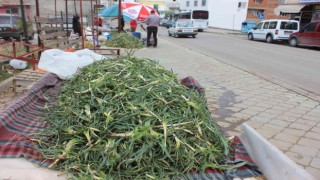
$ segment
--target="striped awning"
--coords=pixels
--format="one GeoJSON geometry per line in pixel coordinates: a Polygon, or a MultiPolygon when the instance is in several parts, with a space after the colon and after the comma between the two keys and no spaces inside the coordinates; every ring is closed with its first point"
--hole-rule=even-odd
{"type": "MultiPolygon", "coordinates": [[[[2,0],[2,6],[19,5],[20,5],[20,0],[2,0]]],[[[24,5],[31,5],[30,0],[23,0],[24,5]]]]}
{"type": "Polygon", "coordinates": [[[285,5],[280,5],[276,8],[274,10],[275,14],[278,15],[282,12],[283,13],[298,13],[300,12],[302,8],[306,6],[306,4],[283,4],[285,5]]]}

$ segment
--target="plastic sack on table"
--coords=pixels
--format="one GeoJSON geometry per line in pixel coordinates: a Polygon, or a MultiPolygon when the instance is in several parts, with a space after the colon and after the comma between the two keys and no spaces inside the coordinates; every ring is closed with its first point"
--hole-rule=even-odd
{"type": "Polygon", "coordinates": [[[9,63],[11,67],[13,67],[15,69],[25,69],[27,66],[27,62],[25,61],[14,59],[10,60],[10,63],[9,63]]]}
{"type": "Polygon", "coordinates": [[[89,27],[88,26],[85,30],[85,39],[89,41],[93,41],[93,36],[92,38],[93,33],[92,35],[92,29],[89,27]]]}
{"type": "Polygon", "coordinates": [[[79,35],[79,34],[74,33],[73,29],[70,34],[69,40],[70,39],[71,40],[75,40],[80,38],[79,35]]]}
{"type": "Polygon", "coordinates": [[[52,50],[47,50],[42,53],[41,56],[38,66],[41,69],[55,74],[60,78],[64,80],[70,79],[77,71],[78,69],[88,65],[94,62],[95,61],[99,61],[106,58],[104,56],[97,54],[92,51],[87,49],[81,50],[74,52],[67,52],[57,49],[50,49],[52,50]]]}

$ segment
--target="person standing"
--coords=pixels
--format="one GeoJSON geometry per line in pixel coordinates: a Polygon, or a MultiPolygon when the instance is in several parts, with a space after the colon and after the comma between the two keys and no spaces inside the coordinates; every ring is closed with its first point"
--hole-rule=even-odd
{"type": "Polygon", "coordinates": [[[102,18],[99,18],[98,22],[98,26],[101,27],[103,26],[103,22],[102,18]]]}
{"type": "Polygon", "coordinates": [[[135,19],[131,19],[130,23],[131,31],[131,32],[135,32],[136,30],[137,25],[137,21],[135,19]]]}
{"type": "Polygon", "coordinates": [[[147,47],[149,47],[151,46],[150,42],[151,34],[153,35],[154,42],[153,47],[157,47],[157,36],[158,28],[160,21],[160,17],[157,15],[156,15],[154,10],[151,10],[151,15],[147,17],[147,19],[145,21],[147,25],[147,47]]]}
{"type": "Polygon", "coordinates": [[[78,15],[76,14],[73,18],[73,23],[72,21],[73,27],[73,29],[74,33],[80,35],[78,36],[82,36],[81,25],[79,21],[79,19],[80,19],[78,15]]]}

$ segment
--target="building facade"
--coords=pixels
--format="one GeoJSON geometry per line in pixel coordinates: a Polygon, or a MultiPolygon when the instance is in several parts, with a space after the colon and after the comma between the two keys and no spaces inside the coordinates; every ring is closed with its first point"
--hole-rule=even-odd
{"type": "Polygon", "coordinates": [[[251,20],[257,22],[258,22],[265,19],[288,19],[289,17],[285,15],[276,14],[274,10],[279,6],[279,3],[283,0],[249,0],[248,10],[247,15],[247,20],[251,20]]]}
{"type": "Polygon", "coordinates": [[[164,11],[168,10],[167,6],[166,5],[166,0],[137,0],[138,3],[144,4],[155,8],[159,11],[164,11]]]}
{"type": "MultiPolygon", "coordinates": [[[[59,18],[61,15],[64,16],[66,15],[66,0],[39,0],[39,6],[40,16],[50,18],[55,16],[55,13],[59,18]],[[55,9],[55,1],[56,1],[56,12],[55,9]]],[[[68,0],[68,14],[70,17],[76,14],[80,15],[80,1],[78,0],[74,1],[72,0],[68,0]]],[[[82,11],[84,16],[90,16],[91,14],[91,6],[90,1],[83,1],[82,4],[82,11]]],[[[31,0],[31,15],[33,18],[36,14],[36,7],[35,0],[31,0]]],[[[95,6],[95,0],[93,0],[93,6],[95,6]]]]}
{"type": "Polygon", "coordinates": [[[180,10],[183,11],[194,10],[192,9],[201,10],[208,10],[208,2],[211,0],[182,0],[178,1],[180,2],[180,10]]]}
{"type": "Polygon", "coordinates": [[[320,21],[320,0],[281,0],[279,7],[274,10],[276,14],[285,15],[289,16],[292,19],[298,20],[300,23],[300,27],[302,27],[311,22],[316,21],[320,21]]]}
{"type": "Polygon", "coordinates": [[[180,8],[182,11],[195,10],[208,10],[209,12],[209,27],[220,28],[235,30],[241,30],[242,24],[242,22],[246,20],[248,3],[248,0],[242,0],[238,1],[234,0],[180,0],[180,8]]]}
{"type": "MultiPolygon", "coordinates": [[[[14,14],[21,15],[21,13],[20,0],[0,0],[0,14],[14,14]]],[[[25,15],[28,17],[30,17],[31,5],[30,7],[31,3],[30,0],[24,0],[24,5],[25,15]]]]}

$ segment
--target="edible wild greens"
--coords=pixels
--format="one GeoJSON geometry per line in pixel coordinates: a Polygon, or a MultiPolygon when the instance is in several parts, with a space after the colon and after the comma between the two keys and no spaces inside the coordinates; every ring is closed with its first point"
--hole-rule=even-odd
{"type": "Polygon", "coordinates": [[[39,151],[43,153],[45,158],[53,160],[50,168],[66,171],[72,178],[97,179],[162,179],[170,177],[180,177],[184,174],[196,171],[202,171],[207,168],[224,169],[231,168],[226,164],[229,154],[229,145],[213,120],[207,107],[205,97],[197,92],[180,84],[173,72],[166,70],[156,62],[151,60],[133,57],[119,57],[98,62],[83,68],[80,73],[64,84],[59,96],[58,101],[54,107],[48,108],[46,120],[50,126],[39,138],[39,151]]]}

